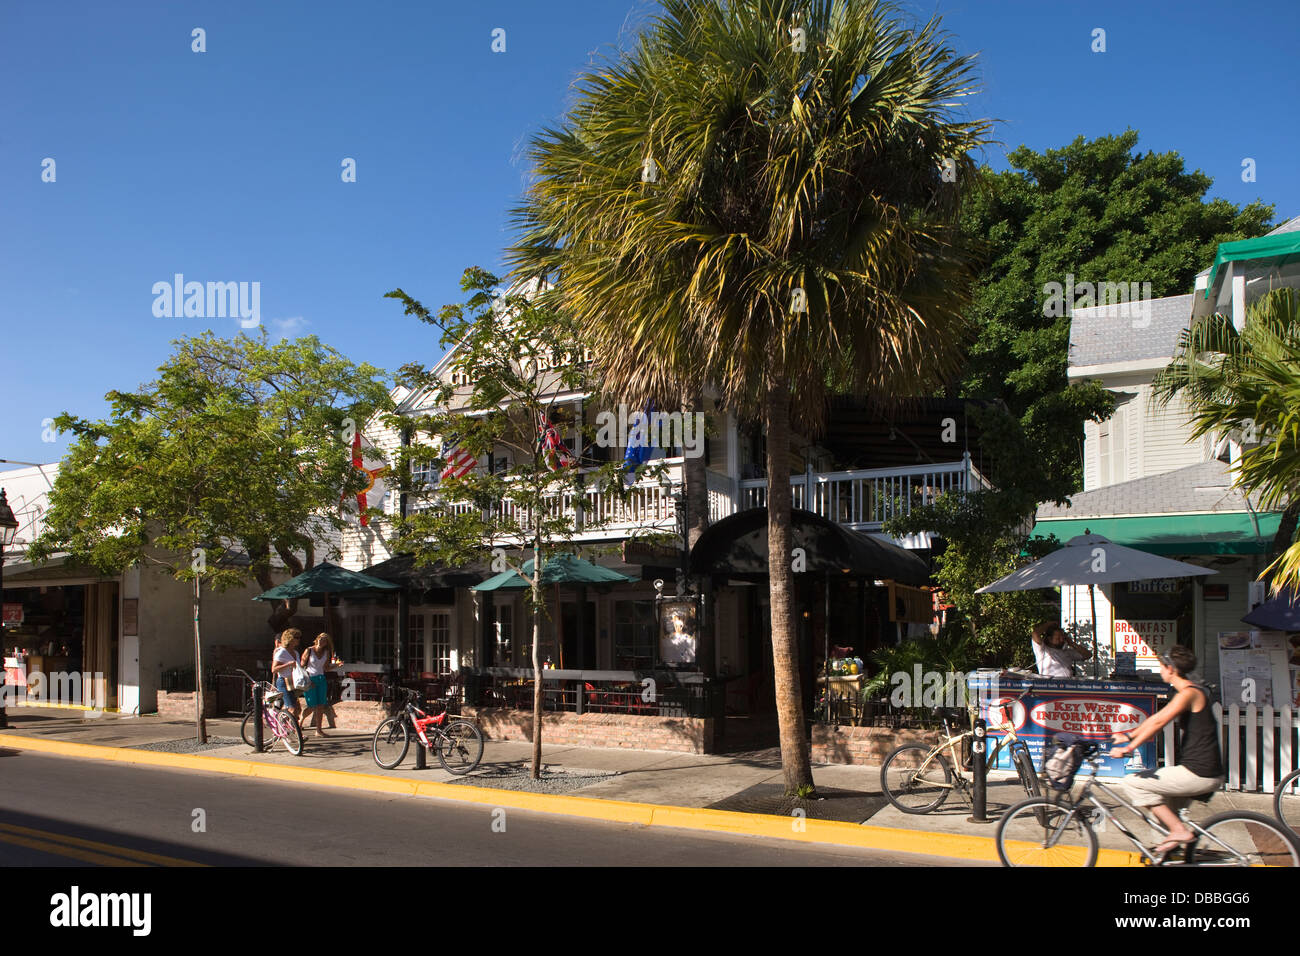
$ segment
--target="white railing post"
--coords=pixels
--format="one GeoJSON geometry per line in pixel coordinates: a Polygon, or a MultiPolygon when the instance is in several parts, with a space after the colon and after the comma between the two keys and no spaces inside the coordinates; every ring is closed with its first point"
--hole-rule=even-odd
{"type": "Polygon", "coordinates": [[[1163,729],[1164,757],[1164,761],[1163,766],[1173,766],[1176,764],[1175,743],[1175,731],[1174,722],[1166,723],[1163,729]]]}
{"type": "Polygon", "coordinates": [[[1262,707],[1262,730],[1263,736],[1262,747],[1263,763],[1261,769],[1260,786],[1252,789],[1266,793],[1273,793],[1275,784],[1274,770],[1275,766],[1274,751],[1275,740],[1274,729],[1274,710],[1270,703],[1262,707]]]}
{"type": "MultiPolygon", "coordinates": [[[[1300,715],[1292,711],[1289,703],[1280,710],[1279,731],[1280,742],[1279,749],[1279,776],[1285,776],[1297,768],[1296,756],[1292,748],[1292,730],[1297,727],[1297,719],[1300,715]]],[[[1291,789],[1293,793],[1298,791],[1296,785],[1292,785],[1291,789]]]]}
{"type": "Polygon", "coordinates": [[[1245,709],[1245,761],[1244,776],[1241,782],[1241,790],[1257,790],[1258,772],[1256,755],[1258,734],[1257,721],[1257,709],[1255,703],[1248,703],[1245,709]]]}

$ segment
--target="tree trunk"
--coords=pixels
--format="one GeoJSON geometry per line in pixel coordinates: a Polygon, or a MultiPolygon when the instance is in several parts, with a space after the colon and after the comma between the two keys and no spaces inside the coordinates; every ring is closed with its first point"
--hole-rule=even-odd
{"type": "Polygon", "coordinates": [[[194,580],[194,637],[196,681],[195,688],[196,720],[196,729],[198,744],[207,744],[207,735],[204,714],[204,699],[202,683],[203,666],[202,661],[200,627],[201,579],[197,577],[194,580]]]}
{"type": "MultiPolygon", "coordinates": [[[[1281,517],[1279,526],[1268,552],[1267,563],[1271,564],[1276,561],[1279,556],[1291,546],[1300,518],[1300,499],[1288,504],[1281,517]]],[[[1270,584],[1273,575],[1269,575],[1270,584]]]]}
{"type": "Polygon", "coordinates": [[[770,608],[775,691],[783,772],[787,794],[794,795],[799,789],[813,787],[809,744],[802,703],[794,603],[794,579],[792,567],[792,497],[789,476],[788,448],[790,437],[790,397],[788,384],[781,382],[768,387],[764,412],[767,431],[766,443],[770,608]]]}
{"type": "MultiPolygon", "coordinates": [[[[689,517],[687,546],[692,548],[709,523],[709,503],[707,485],[707,460],[703,453],[703,435],[698,437],[701,454],[694,457],[685,457],[683,466],[689,517]]],[[[692,391],[683,392],[682,403],[683,422],[690,415],[703,410],[702,394],[698,390],[692,391]]]]}
{"type": "MultiPolygon", "coordinates": [[[[268,619],[268,625],[273,633],[277,635],[283,631],[288,625],[290,620],[296,612],[297,598],[287,601],[271,602],[270,613],[268,619]]],[[[255,578],[263,591],[269,590],[277,585],[268,569],[256,571],[255,578]]]]}
{"type": "Polygon", "coordinates": [[[533,617],[532,666],[534,673],[533,730],[533,754],[531,774],[532,779],[539,779],[541,763],[542,714],[543,688],[540,652],[540,617],[542,609],[541,576],[542,568],[540,536],[534,539],[533,576],[531,586],[533,617]]]}

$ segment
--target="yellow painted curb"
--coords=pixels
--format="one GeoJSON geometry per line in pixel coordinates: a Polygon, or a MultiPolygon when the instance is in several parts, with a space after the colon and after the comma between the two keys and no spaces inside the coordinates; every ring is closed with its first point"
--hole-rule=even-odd
{"type": "MultiPolygon", "coordinates": [[[[430,781],[405,780],[380,775],[256,762],[236,758],[181,754],[67,742],[0,734],[0,746],[60,755],[220,773],[373,792],[403,794],[634,825],[667,827],[764,837],[802,842],[991,862],[999,862],[993,838],[730,811],[605,800],[588,797],[538,794],[430,781]]],[[[1141,862],[1137,853],[1100,849],[1098,866],[1138,866],[1141,862]]]]}

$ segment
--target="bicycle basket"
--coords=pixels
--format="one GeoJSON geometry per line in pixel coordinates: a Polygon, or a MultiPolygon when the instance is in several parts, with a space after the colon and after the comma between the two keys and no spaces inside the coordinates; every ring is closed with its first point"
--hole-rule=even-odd
{"type": "Polygon", "coordinates": [[[1051,789],[1060,792],[1069,791],[1073,784],[1075,776],[1085,757],[1091,751],[1095,751],[1095,746],[1082,741],[1070,734],[1061,734],[1054,738],[1055,747],[1044,763],[1043,776],[1051,789]]]}

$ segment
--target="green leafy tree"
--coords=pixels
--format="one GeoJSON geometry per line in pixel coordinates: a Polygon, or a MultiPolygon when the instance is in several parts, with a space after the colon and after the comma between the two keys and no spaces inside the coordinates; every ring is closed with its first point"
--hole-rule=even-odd
{"type": "MultiPolygon", "coordinates": [[[[133,392],[109,392],[110,417],[92,422],[66,414],[55,419],[55,428],[75,435],[50,494],[44,532],[29,546],[29,559],[40,562],[58,551],[104,573],[115,574],[133,566],[158,569],[194,583],[196,608],[196,703],[202,740],[202,662],[197,620],[201,584],[221,591],[255,580],[264,590],[273,587],[273,554],[295,575],[314,563],[316,545],[345,525],[340,498],[364,488],[365,477],[352,466],[351,431],[389,400],[380,369],[353,363],[313,337],[270,345],[266,337],[223,339],[210,333],[174,342],[175,351],[155,380],[133,392]]],[[[268,624],[279,631],[297,609],[293,601],[273,605],[268,624]]]]}
{"type": "Polygon", "coordinates": [[[414,554],[417,564],[442,564],[453,567],[488,561],[494,571],[514,570],[527,581],[533,620],[531,657],[534,676],[532,777],[540,777],[543,698],[541,674],[542,571],[550,557],[573,550],[576,535],[614,517],[616,509],[608,508],[603,515],[564,506],[566,502],[582,502],[588,490],[623,493],[619,464],[563,463],[543,440],[544,428],[555,423],[554,401],[559,394],[590,391],[594,384],[587,357],[570,319],[519,290],[498,293],[499,277],[473,267],[465,272],[460,285],[470,298],[462,305],[448,305],[435,314],[400,289],[387,294],[405,304],[406,313],[443,330],[442,345],[456,349],[443,381],[419,364],[406,365],[399,373],[399,383],[423,393],[432,413],[390,419],[412,437],[395,458],[394,472],[397,486],[410,496],[413,507],[399,525],[396,548],[414,554]],[[502,471],[475,471],[428,486],[411,478],[412,464],[431,463],[439,470],[447,464],[448,444],[477,456],[505,453],[511,465],[502,471]]]}
{"type": "Polygon", "coordinates": [[[1244,328],[1238,332],[1230,318],[1219,314],[1201,317],[1181,334],[1174,359],[1155,379],[1155,393],[1166,402],[1181,394],[1191,413],[1194,439],[1208,435],[1230,438],[1242,447],[1236,483],[1247,494],[1258,494],[1262,507],[1282,510],[1283,518],[1270,550],[1273,560],[1268,569],[1274,588],[1300,588],[1300,542],[1293,541],[1300,512],[1300,294],[1293,288],[1282,288],[1260,298],[1249,307],[1244,328]]]}
{"type": "Polygon", "coordinates": [[[783,767],[788,793],[805,792],[812,782],[796,646],[791,553],[790,443],[792,427],[814,432],[823,424],[828,391],[841,386],[881,401],[934,388],[954,374],[970,272],[956,223],[962,193],[976,178],[971,154],[984,140],[987,123],[955,119],[955,106],[971,89],[972,59],[953,54],[937,20],[905,26],[891,6],[873,1],[666,0],[663,10],[626,53],[609,58],[577,82],[578,103],[561,124],[538,135],[531,149],[537,178],[517,219],[522,235],[510,258],[520,275],[558,275],[557,296],[599,358],[609,388],[624,395],[671,395],[706,382],[718,389],[725,405],[762,422],[766,428],[773,661],[783,767]]]}
{"type": "MultiPolygon", "coordinates": [[[[1071,308],[1053,308],[1048,283],[1100,283],[1149,284],[1152,298],[1189,293],[1196,273],[1214,258],[1218,243],[1260,235],[1273,208],[1256,202],[1242,208],[1223,199],[1205,199],[1213,180],[1202,172],[1188,172],[1178,153],[1137,153],[1138,133],[1132,130],[1089,141],[1080,137],[1064,148],[1038,152],[1022,146],[1008,154],[1008,171],[980,170],[980,188],[972,191],[962,213],[963,230],[983,247],[983,258],[969,314],[978,332],[955,390],[963,397],[1000,400],[1006,411],[975,412],[985,430],[985,449],[993,463],[989,476],[996,487],[1015,497],[1027,516],[1039,501],[1061,501],[1082,487],[1082,431],[1085,420],[1104,421],[1113,411],[1113,398],[1097,382],[1068,383],[1071,308]]],[[[1070,307],[1101,304],[1082,295],[1070,307]]]]}

